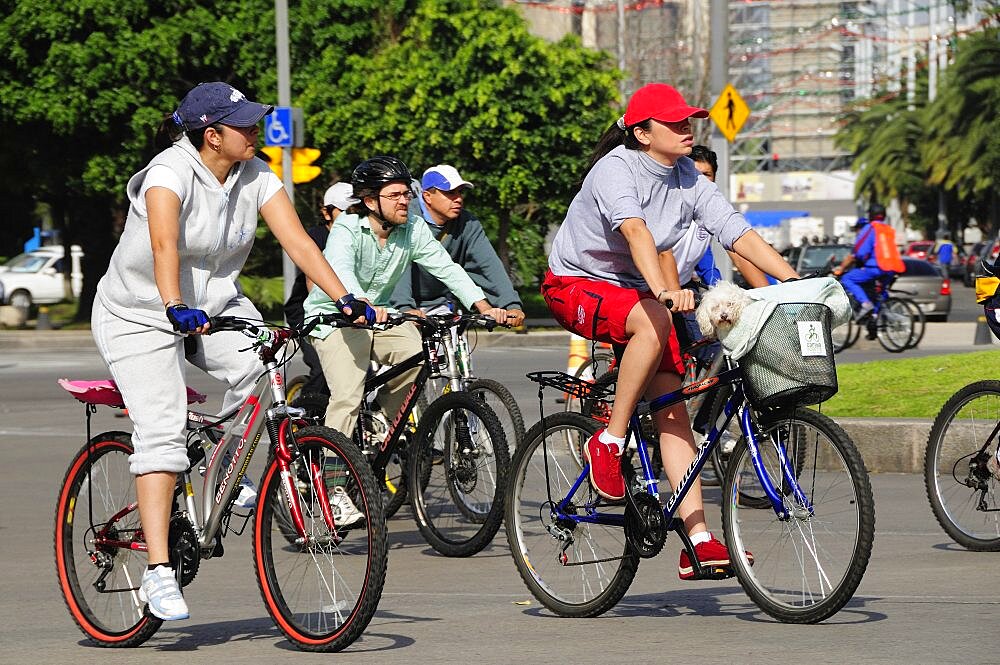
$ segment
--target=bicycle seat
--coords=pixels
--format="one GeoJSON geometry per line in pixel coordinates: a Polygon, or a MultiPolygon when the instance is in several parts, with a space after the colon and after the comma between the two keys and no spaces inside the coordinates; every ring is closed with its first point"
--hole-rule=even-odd
{"type": "MultiPolygon", "coordinates": [[[[124,401],[116,384],[111,380],[98,380],[94,381],[59,379],[58,384],[80,402],[95,405],[104,405],[119,408],[124,408],[124,401]]],[[[187,386],[187,404],[202,403],[206,401],[207,396],[187,386]]]]}

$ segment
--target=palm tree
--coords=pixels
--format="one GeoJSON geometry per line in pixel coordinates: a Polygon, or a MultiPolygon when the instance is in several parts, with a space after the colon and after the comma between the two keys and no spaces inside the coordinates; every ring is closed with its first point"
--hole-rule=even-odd
{"type": "Polygon", "coordinates": [[[921,193],[926,177],[926,172],[919,158],[921,144],[925,135],[922,107],[918,106],[911,110],[904,94],[878,100],[866,109],[856,109],[842,116],[842,128],[834,138],[838,146],[855,154],[851,169],[858,173],[855,187],[856,193],[879,201],[899,200],[905,220],[908,214],[909,203],[921,193]]]}
{"type": "Polygon", "coordinates": [[[954,64],[947,70],[940,95],[927,109],[928,139],[924,145],[923,158],[929,173],[928,182],[952,189],[963,199],[979,198],[985,202],[983,213],[989,214],[989,228],[1000,228],[1000,199],[997,192],[1000,187],[1000,117],[997,112],[1000,107],[1000,29],[992,27],[959,40],[954,64]]]}

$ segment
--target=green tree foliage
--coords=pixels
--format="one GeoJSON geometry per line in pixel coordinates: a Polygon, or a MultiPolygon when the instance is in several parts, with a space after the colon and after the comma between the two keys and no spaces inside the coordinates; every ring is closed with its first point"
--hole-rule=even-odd
{"type": "Polygon", "coordinates": [[[918,84],[911,107],[905,91],[879,100],[868,100],[845,116],[836,139],[837,145],[852,152],[858,177],[856,189],[860,195],[882,199],[899,198],[905,214],[911,204],[917,208],[910,225],[924,230],[931,237],[937,225],[938,190],[943,188],[951,229],[958,232],[972,216],[994,231],[1000,226],[1000,202],[997,195],[1000,176],[1000,121],[996,112],[1000,105],[1000,28],[989,26],[956,41],[954,61],[941,77],[937,99],[928,104],[927,68],[918,69],[918,84]]]}
{"type": "Polygon", "coordinates": [[[929,169],[929,183],[957,190],[962,194],[973,195],[1000,186],[1000,108],[1000,29],[993,28],[970,36],[959,42],[954,64],[947,70],[941,94],[928,108],[927,117],[928,140],[924,146],[923,157],[929,169]]]}
{"type": "Polygon", "coordinates": [[[919,160],[915,158],[924,140],[923,115],[920,108],[909,110],[905,95],[885,100],[862,111],[854,111],[847,115],[836,140],[838,146],[854,153],[853,170],[857,172],[856,192],[871,200],[887,202],[894,198],[899,199],[903,210],[907,211],[910,202],[921,196],[926,175],[919,160]]]}
{"type": "MultiPolygon", "coordinates": [[[[607,57],[585,50],[574,39],[551,45],[531,36],[519,15],[488,0],[289,0],[289,18],[293,103],[306,109],[308,143],[323,150],[324,177],[295,191],[300,214],[310,224],[323,189],[334,179],[347,177],[357,161],[381,151],[399,154],[418,170],[440,161],[453,163],[478,184],[472,204],[510,264],[528,281],[536,280],[544,263],[542,240],[549,224],[560,220],[594,141],[614,116],[615,76],[607,57]]],[[[154,131],[187,90],[203,80],[226,80],[260,101],[276,101],[274,0],[154,0],[124,3],[111,0],[0,0],[0,38],[7,47],[0,54],[0,117],[8,128],[0,144],[0,165],[14,165],[0,187],[10,209],[25,214],[44,202],[68,242],[82,243],[86,252],[84,291],[79,316],[88,319],[97,279],[104,273],[125,213],[124,187],[129,177],[154,155],[154,131]]],[[[280,262],[273,238],[262,232],[248,272],[280,275],[280,262]]],[[[30,224],[23,223],[11,245],[17,246],[28,236],[30,224]]]]}
{"type": "Polygon", "coordinates": [[[523,19],[514,10],[498,8],[491,0],[426,0],[396,39],[386,39],[370,57],[350,57],[337,84],[315,79],[302,94],[317,145],[326,148],[326,167],[347,173],[358,161],[375,154],[396,154],[419,175],[424,168],[439,163],[453,163],[476,186],[467,205],[479,216],[506,263],[527,283],[536,283],[545,266],[543,239],[550,225],[560,221],[585,167],[586,157],[602,131],[614,120],[617,76],[605,55],[583,49],[574,37],[552,44],[530,35],[523,19]]]}

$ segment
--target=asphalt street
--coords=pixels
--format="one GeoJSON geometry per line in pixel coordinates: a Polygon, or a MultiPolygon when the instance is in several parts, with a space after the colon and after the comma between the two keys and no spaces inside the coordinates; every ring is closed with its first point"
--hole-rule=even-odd
{"type": "MultiPolygon", "coordinates": [[[[56,584],[52,550],[53,514],[56,492],[70,457],[85,442],[83,408],[57,387],[56,378],[100,378],[107,375],[93,348],[7,351],[0,359],[0,447],[3,453],[0,494],[5,509],[0,515],[0,660],[11,663],[92,661],[115,663],[208,662],[267,663],[292,655],[302,662],[463,662],[607,662],[667,660],[751,663],[785,661],[819,663],[993,663],[1000,661],[1000,633],[996,628],[1000,605],[1000,553],[970,553],[951,543],[932,517],[919,475],[881,474],[873,476],[877,518],[875,552],[855,599],[838,614],[819,626],[781,625],[755,608],[736,581],[682,583],[675,572],[679,545],[672,539],[659,557],[643,562],[631,589],[619,605],[598,620],[557,620],[532,598],[515,571],[502,531],[490,549],[471,559],[446,559],[435,554],[421,539],[406,508],[390,522],[389,576],[377,615],[362,638],[339,656],[297,653],[278,633],[260,602],[249,554],[249,533],[227,537],[225,558],[207,561],[186,593],[193,619],[168,625],[138,651],[101,651],[86,644],[64,607],[56,584]]],[[[532,369],[563,366],[567,353],[561,348],[482,348],[476,352],[477,370],[513,388],[529,424],[539,419],[535,390],[522,376],[532,369]]],[[[94,431],[128,428],[128,422],[105,409],[95,416],[94,431]]],[[[212,380],[192,371],[191,384],[218,399],[221,394],[212,380]]],[[[709,507],[710,526],[721,529],[718,512],[709,507]]],[[[708,499],[718,506],[717,490],[706,490],[708,499]]],[[[544,408],[559,408],[550,399],[544,408]]]]}

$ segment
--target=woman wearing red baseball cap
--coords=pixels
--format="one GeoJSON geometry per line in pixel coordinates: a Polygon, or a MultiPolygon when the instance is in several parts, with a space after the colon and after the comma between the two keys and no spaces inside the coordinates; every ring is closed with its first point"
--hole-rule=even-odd
{"type": "MultiPolygon", "coordinates": [[[[682,290],[670,250],[694,222],[718,237],[723,245],[775,277],[786,280],[797,274],[748,224],[711,181],[701,175],[688,157],[692,147],[691,118],[707,118],[707,110],[688,105],[680,93],[669,85],[654,82],[637,90],[629,101],[625,114],[605,132],[595,149],[588,172],[554,240],[542,293],[557,322],[583,337],[613,343],[620,358],[616,397],[607,428],[599,431],[586,445],[591,483],[599,494],[614,501],[626,494],[618,457],[622,454],[628,421],[641,396],[654,397],[680,388],[683,368],[667,302],[675,313],[694,310],[693,292],[682,290]]],[[[655,413],[664,467],[671,485],[676,487],[694,458],[696,448],[683,404],[655,413]]],[[[728,566],[728,549],[707,531],[699,480],[678,508],[702,566],[728,566]]],[[[693,564],[682,551],[678,571],[681,579],[693,579],[693,564]]]]}

